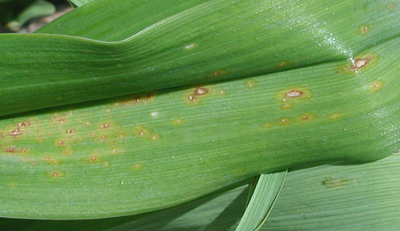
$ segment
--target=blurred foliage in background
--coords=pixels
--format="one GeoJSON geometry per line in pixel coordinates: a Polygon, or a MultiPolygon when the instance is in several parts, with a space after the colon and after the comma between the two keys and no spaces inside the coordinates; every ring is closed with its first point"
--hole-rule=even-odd
{"type": "Polygon", "coordinates": [[[62,4],[69,4],[64,0],[0,0],[0,32],[14,32],[18,31],[21,27],[29,21],[35,18],[54,14],[56,11],[56,6],[62,4]]]}

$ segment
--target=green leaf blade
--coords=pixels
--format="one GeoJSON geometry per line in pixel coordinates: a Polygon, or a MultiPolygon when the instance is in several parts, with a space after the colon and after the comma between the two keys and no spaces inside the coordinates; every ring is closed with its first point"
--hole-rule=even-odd
{"type": "MultiPolygon", "coordinates": [[[[337,5],[333,3],[330,10],[335,13],[335,19],[325,14],[326,10],[316,9],[313,0],[302,3],[284,2],[264,4],[261,0],[245,1],[226,1],[214,0],[195,6],[165,19],[146,28],[124,41],[112,43],[58,35],[6,35],[0,36],[3,54],[0,69],[4,80],[0,94],[4,99],[0,115],[8,115],[33,110],[125,95],[178,87],[222,81],[275,72],[349,58],[363,49],[398,35],[397,26],[398,10],[390,11],[383,2],[376,8],[371,7],[364,11],[358,11],[359,6],[347,1],[337,5]],[[377,29],[364,34],[360,34],[359,24],[372,18],[377,29]],[[350,24],[349,15],[361,18],[357,24],[350,24]],[[33,103],[24,103],[24,98],[31,98],[33,103]],[[287,38],[281,43],[281,37],[287,38]],[[23,84],[16,85],[16,81],[23,84]]],[[[97,1],[87,6],[96,5],[97,1]]]]}

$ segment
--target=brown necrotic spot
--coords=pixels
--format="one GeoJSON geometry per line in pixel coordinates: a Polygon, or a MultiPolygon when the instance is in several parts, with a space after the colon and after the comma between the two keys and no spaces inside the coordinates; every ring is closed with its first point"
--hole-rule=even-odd
{"type": "Polygon", "coordinates": [[[365,25],[363,25],[359,27],[359,33],[362,35],[364,35],[368,32],[369,28],[365,25]]]}
{"type": "Polygon", "coordinates": [[[22,134],[22,133],[19,128],[17,128],[14,130],[9,132],[9,135],[15,137],[16,137],[22,134]]]}
{"type": "Polygon", "coordinates": [[[58,179],[56,178],[61,178],[65,176],[65,173],[62,171],[56,170],[58,171],[51,171],[46,173],[47,176],[51,178],[58,179]]]}
{"type": "Polygon", "coordinates": [[[287,108],[284,107],[283,109],[289,109],[294,106],[292,104],[292,103],[297,102],[311,98],[311,91],[306,88],[302,87],[291,87],[278,92],[277,97],[278,100],[284,102],[287,108]]]}
{"type": "Polygon", "coordinates": [[[196,96],[203,95],[204,95],[208,93],[208,89],[204,87],[199,87],[195,89],[193,93],[193,95],[198,95],[196,96]]]}
{"type": "Polygon", "coordinates": [[[198,102],[198,98],[196,96],[192,95],[190,95],[189,97],[188,95],[189,102],[193,103],[197,103],[198,102]]]}
{"type": "Polygon", "coordinates": [[[134,130],[134,136],[143,138],[144,137],[149,137],[152,131],[152,130],[143,126],[139,125],[140,126],[135,126],[133,130],[134,130]]]}
{"type": "Polygon", "coordinates": [[[370,59],[357,59],[354,61],[353,70],[357,70],[364,67],[368,64],[369,60],[370,59]]]}
{"type": "Polygon", "coordinates": [[[16,125],[19,127],[26,127],[30,126],[30,123],[28,122],[21,122],[16,125]]]}
{"type": "Polygon", "coordinates": [[[277,123],[279,125],[289,125],[290,124],[290,120],[287,118],[280,118],[277,123]]]}
{"type": "Polygon", "coordinates": [[[99,161],[99,154],[95,153],[94,153],[90,155],[88,159],[90,163],[94,163],[99,161]]]}
{"type": "Polygon", "coordinates": [[[111,126],[107,123],[100,125],[100,128],[105,129],[105,128],[109,128],[111,126]]]}
{"type": "Polygon", "coordinates": [[[77,132],[73,129],[69,129],[67,130],[66,131],[67,134],[69,134],[77,132]]]}
{"type": "Polygon", "coordinates": [[[66,122],[66,118],[64,116],[60,116],[57,114],[55,114],[54,118],[53,116],[51,120],[53,121],[51,122],[57,123],[61,123],[61,124],[66,122]]]}
{"type": "Polygon", "coordinates": [[[316,116],[314,114],[310,113],[307,113],[300,115],[298,119],[300,120],[298,121],[304,123],[309,122],[313,122],[316,118],[316,116]]]}
{"type": "Polygon", "coordinates": [[[11,146],[13,147],[6,148],[4,151],[4,152],[9,153],[17,154],[18,153],[26,153],[30,150],[28,149],[15,147],[11,146]]]}
{"type": "Polygon", "coordinates": [[[213,92],[207,87],[198,87],[193,89],[194,88],[189,89],[184,93],[182,97],[186,104],[195,105],[199,104],[202,100],[204,98],[210,95],[213,92]]]}
{"type": "Polygon", "coordinates": [[[302,91],[298,90],[292,90],[290,91],[285,93],[285,97],[288,98],[296,98],[301,97],[304,93],[302,91]]]}

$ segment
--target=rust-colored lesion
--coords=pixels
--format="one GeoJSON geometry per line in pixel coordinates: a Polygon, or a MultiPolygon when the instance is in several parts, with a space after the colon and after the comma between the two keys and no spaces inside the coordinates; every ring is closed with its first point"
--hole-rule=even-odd
{"type": "Polygon", "coordinates": [[[206,97],[211,95],[212,91],[209,87],[202,86],[200,87],[192,88],[187,90],[183,95],[182,97],[185,103],[189,104],[190,105],[196,105],[202,102],[202,100],[206,97]]]}
{"type": "Polygon", "coordinates": [[[353,63],[351,67],[349,68],[352,70],[356,72],[357,72],[361,69],[366,67],[367,65],[371,60],[371,58],[369,57],[367,58],[361,58],[357,59],[352,62],[353,63]]]}
{"type": "Polygon", "coordinates": [[[19,148],[14,146],[10,146],[12,147],[9,147],[5,149],[4,148],[4,152],[12,154],[24,154],[30,151],[30,149],[23,148],[19,148]]]}
{"type": "Polygon", "coordinates": [[[118,101],[114,103],[114,106],[136,106],[140,105],[154,102],[156,98],[156,94],[154,93],[145,93],[147,94],[135,95],[131,96],[128,98],[123,99],[125,100],[118,101]]]}
{"type": "Polygon", "coordinates": [[[22,133],[19,127],[14,130],[9,132],[8,135],[12,136],[14,138],[18,138],[16,137],[22,134],[22,133]]]}
{"type": "Polygon", "coordinates": [[[65,177],[66,173],[65,175],[65,172],[58,170],[54,171],[50,171],[46,173],[47,176],[51,178],[56,179],[60,178],[65,177]]]}

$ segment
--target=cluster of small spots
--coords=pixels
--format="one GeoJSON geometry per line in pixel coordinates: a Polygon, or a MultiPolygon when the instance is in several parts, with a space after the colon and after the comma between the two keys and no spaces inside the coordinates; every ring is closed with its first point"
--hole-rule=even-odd
{"type": "Polygon", "coordinates": [[[60,116],[56,115],[55,116],[51,118],[52,122],[57,123],[62,123],[60,124],[66,123],[66,118],[64,116],[58,117],[60,116]]]}
{"type": "Polygon", "coordinates": [[[31,149],[20,148],[14,147],[10,147],[6,149],[5,148],[4,152],[9,153],[14,153],[12,154],[19,153],[26,153],[31,149]]]}
{"type": "Polygon", "coordinates": [[[30,123],[28,122],[21,122],[16,125],[19,127],[26,127],[30,126],[30,123]]]}
{"type": "Polygon", "coordinates": [[[100,125],[100,128],[103,129],[109,128],[111,126],[107,123],[100,125]]]}
{"type": "MultiPolygon", "coordinates": [[[[268,129],[274,127],[274,125],[280,126],[284,126],[298,124],[302,124],[311,123],[319,119],[317,115],[315,113],[307,112],[309,113],[304,113],[299,115],[299,116],[291,118],[283,117],[279,119],[274,123],[267,122],[260,124],[260,128],[264,129],[268,129]]],[[[334,120],[338,119],[342,117],[342,113],[335,113],[328,116],[329,120],[334,120]]]]}
{"type": "Polygon", "coordinates": [[[69,129],[67,130],[66,131],[67,134],[69,134],[77,132],[73,129],[69,129]]]}
{"type": "Polygon", "coordinates": [[[14,137],[15,138],[20,135],[21,135],[21,132],[19,128],[16,128],[16,129],[10,132],[9,131],[9,135],[14,137]]]}

